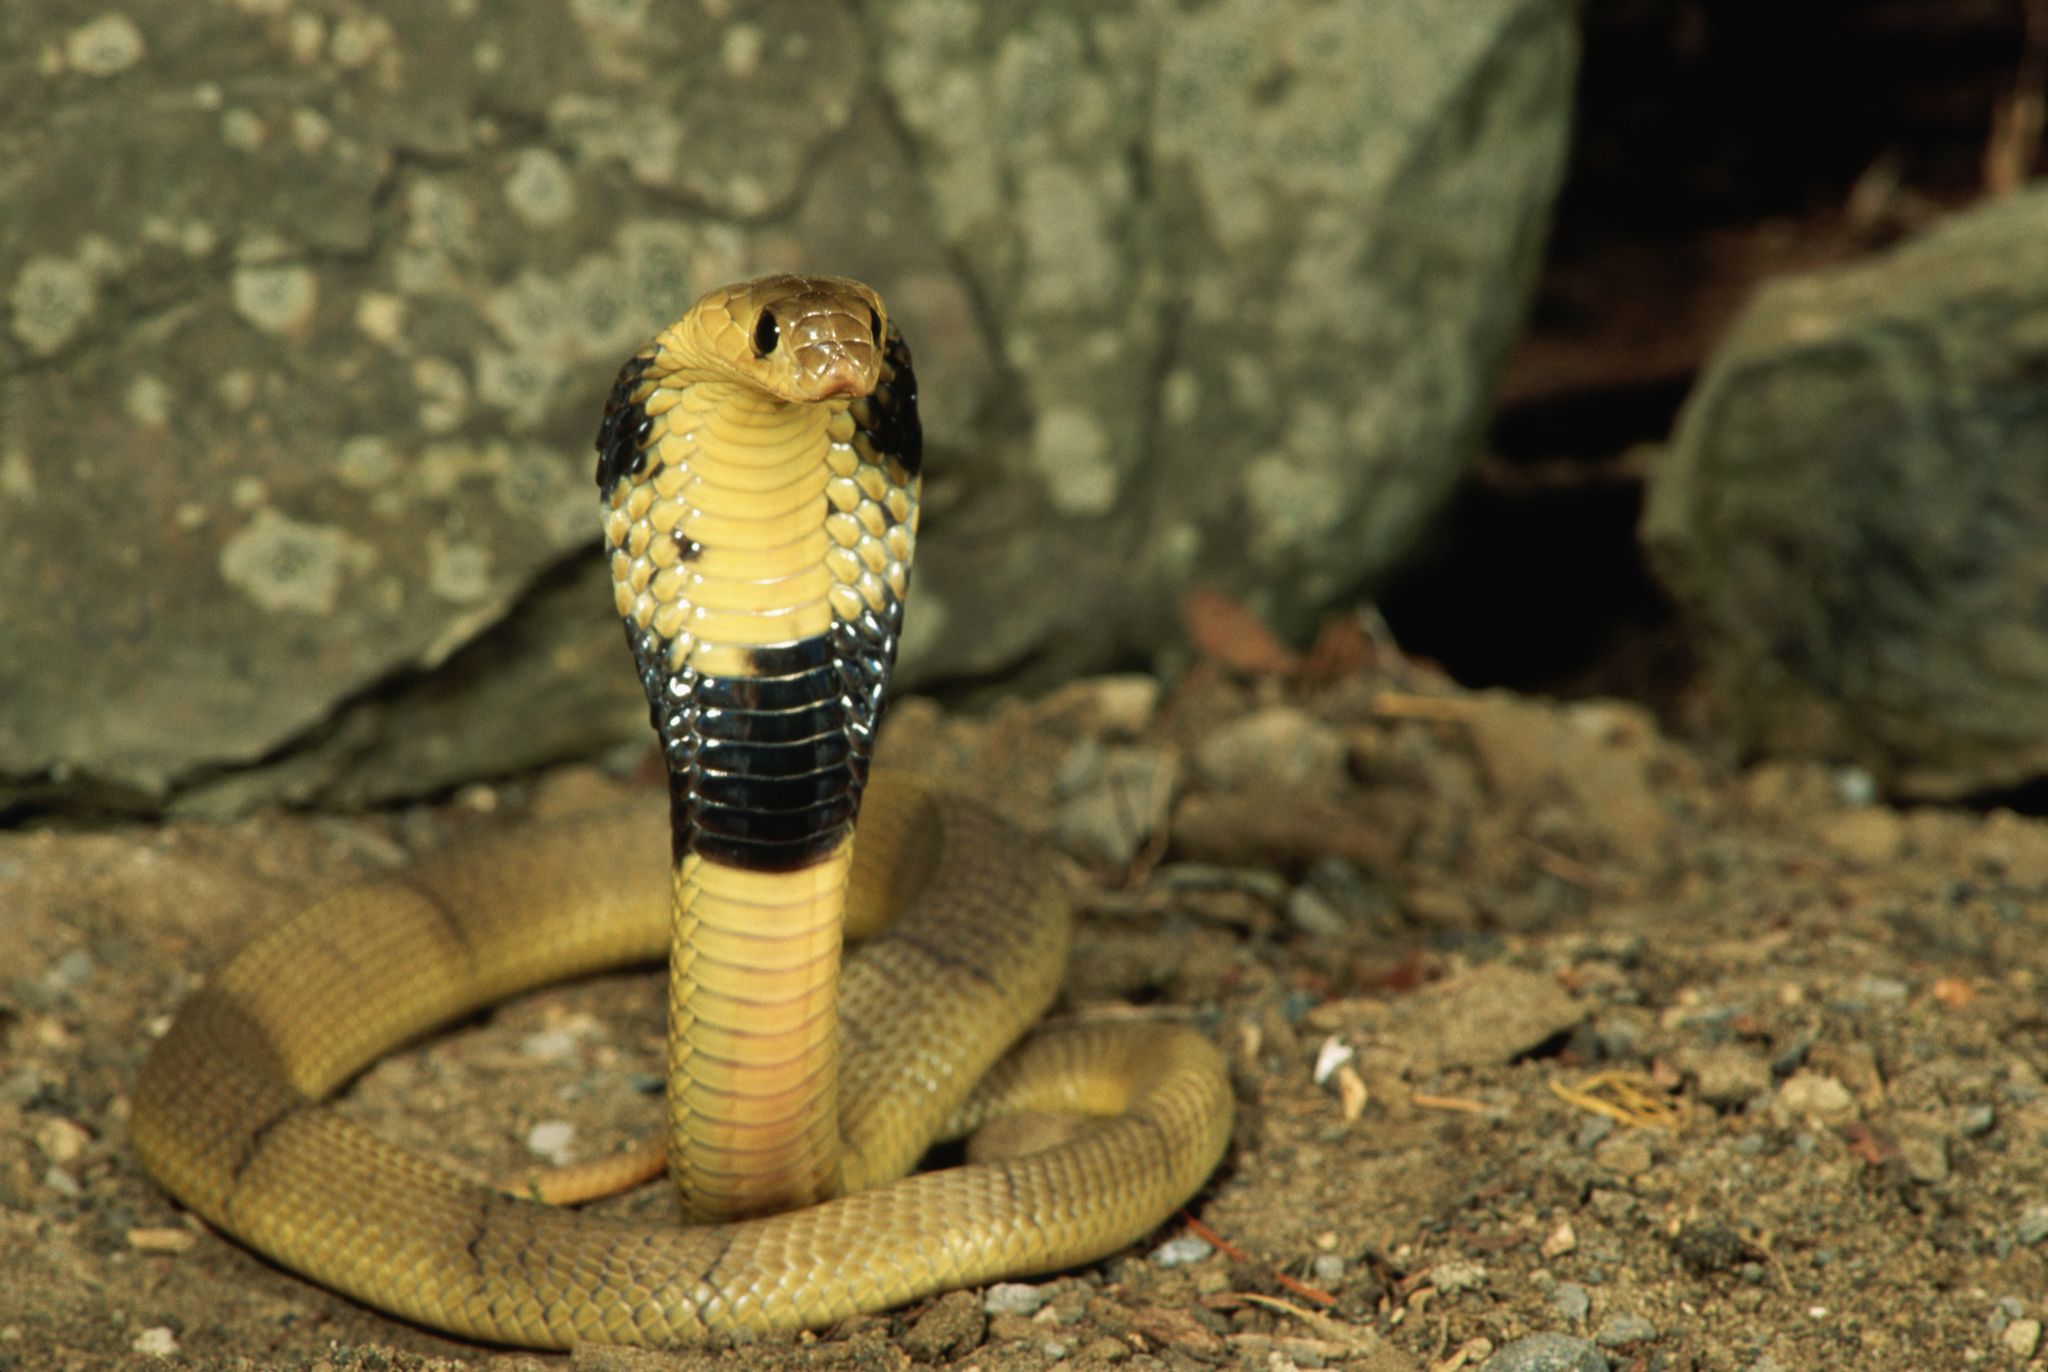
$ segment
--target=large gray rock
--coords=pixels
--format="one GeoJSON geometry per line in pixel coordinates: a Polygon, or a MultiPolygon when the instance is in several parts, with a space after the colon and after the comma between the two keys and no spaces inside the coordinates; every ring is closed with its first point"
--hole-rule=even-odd
{"type": "Polygon", "coordinates": [[[1520,319],[1565,145],[1576,36],[1564,0],[1004,4],[927,0],[866,8],[809,0],[732,7],[605,0],[358,6],[338,16],[270,1],[126,0],[98,12],[15,6],[0,19],[0,392],[0,797],[233,808],[271,795],[339,802],[410,793],[640,737],[645,718],[596,565],[590,443],[609,379],[626,354],[706,287],[794,265],[867,277],[891,298],[917,352],[933,452],[922,565],[903,667],[910,682],[1029,666],[1042,679],[1171,640],[1173,597],[1195,580],[1238,591],[1290,627],[1398,558],[1471,455],[1499,360],[1520,319]]]}
{"type": "Polygon", "coordinates": [[[2019,783],[2048,773],[2048,191],[2034,191],[1962,214],[1908,245],[1861,265],[1777,283],[1762,292],[1710,363],[1652,480],[1643,534],[1656,566],[1690,617],[1735,740],[1744,751],[1828,756],[1866,766],[1897,794],[1935,798],[2019,783]]]}

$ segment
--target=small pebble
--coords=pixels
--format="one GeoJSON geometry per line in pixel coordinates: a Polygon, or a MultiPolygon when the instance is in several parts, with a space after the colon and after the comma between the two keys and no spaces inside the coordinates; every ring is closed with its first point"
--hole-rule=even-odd
{"type": "Polygon", "coordinates": [[[1787,1077],[1802,1067],[1818,1039],[1817,1032],[1807,1031],[1796,1036],[1770,1061],[1773,1074],[1779,1077],[1787,1077]]]}
{"type": "Polygon", "coordinates": [[[1608,1116],[1597,1115],[1589,1118],[1579,1126],[1574,1138],[1574,1146],[1581,1152],[1589,1152],[1616,1129],[1616,1122],[1608,1116]]]}
{"type": "Polygon", "coordinates": [[[1323,1085],[1338,1068],[1351,1061],[1355,1055],[1355,1050],[1333,1034],[1326,1038],[1319,1049],[1312,1072],[1312,1080],[1317,1085],[1323,1085]]]}
{"type": "Polygon", "coordinates": [[[132,1227],[127,1231],[126,1239],[131,1248],[143,1252],[176,1254],[188,1251],[195,1242],[193,1233],[186,1229],[175,1227],[132,1227]]]}
{"type": "Polygon", "coordinates": [[[1334,939],[1342,936],[1348,928],[1345,918],[1330,902],[1309,886],[1295,887],[1286,898],[1285,915],[1291,925],[1301,932],[1315,938],[1334,939]]]}
{"type": "Polygon", "coordinates": [[[2019,1242],[2030,1247],[2038,1244],[2048,1237],[2048,1204],[2036,1204],[2028,1207],[2023,1211],[2017,1223],[2016,1232],[2019,1242]]]}
{"type": "Polygon", "coordinates": [[[1544,1238],[1539,1247],[1539,1252],[1547,1261],[1571,1252],[1577,1245],[1577,1239],[1574,1227],[1568,1222],[1561,1222],[1544,1238]]]}
{"type": "Polygon", "coordinates": [[[131,1345],[132,1351],[147,1357],[166,1358],[176,1355],[180,1349],[173,1330],[165,1326],[156,1326],[144,1330],[136,1337],[131,1345]]]}
{"type": "Polygon", "coordinates": [[[1858,806],[1873,804],[1878,796],[1877,782],[1871,773],[1861,768],[1845,767],[1835,775],[1836,794],[1844,804],[1858,806]]]}
{"type": "Polygon", "coordinates": [[[76,1198],[82,1195],[82,1189],[78,1181],[68,1172],[53,1163],[44,1173],[42,1180],[45,1187],[69,1198],[76,1198]]]}
{"type": "Polygon", "coordinates": [[[1893,978],[1867,974],[1858,981],[1858,992],[1872,1002],[1882,1004],[1902,1004],[1910,998],[1910,988],[1906,982],[1893,978]]]}
{"type": "Polygon", "coordinates": [[[1431,1270],[1431,1281],[1439,1292],[1448,1295],[1483,1287],[1489,1280],[1489,1270],[1482,1264],[1470,1261],[1454,1260],[1436,1264],[1431,1270]]]}
{"type": "Polygon", "coordinates": [[[44,1121],[36,1131],[37,1146],[48,1160],[58,1165],[77,1161],[91,1141],[91,1133],[82,1126],[68,1119],[55,1117],[44,1121]]]}
{"type": "Polygon", "coordinates": [[[1340,778],[1346,746],[1338,731],[1294,706],[1273,706],[1232,721],[1214,730],[1195,752],[1195,768],[1209,785],[1226,790],[1240,790],[1255,783],[1301,789],[1340,778]]]}
{"type": "Polygon", "coordinates": [[[59,958],[45,977],[45,984],[56,990],[66,990],[83,986],[91,980],[95,971],[93,959],[82,950],[72,950],[59,958]]]}
{"type": "Polygon", "coordinates": [[[2022,1360],[2031,1358],[2039,1347],[2043,1327],[2041,1321],[2033,1319],[2013,1320],[2006,1328],[2001,1336],[2001,1343],[2006,1350],[2022,1360]]]}
{"type": "Polygon", "coordinates": [[[1007,1314],[1025,1316],[1034,1314],[1043,1307],[1049,1298],[1049,1292],[1042,1286],[1023,1283],[1003,1282],[989,1287],[984,1294],[983,1305],[984,1311],[991,1315],[1007,1314]]]}
{"type": "Polygon", "coordinates": [[[1345,1274],[1346,1264],[1342,1257],[1334,1254],[1325,1253],[1316,1255],[1311,1264],[1311,1274],[1317,1283],[1326,1287],[1333,1286],[1341,1282],[1345,1274]]]}
{"type": "Polygon", "coordinates": [[[34,1067],[24,1065],[0,1080],[0,1104],[27,1106],[36,1100],[42,1093],[42,1083],[40,1075],[34,1067]]]}
{"type": "Polygon", "coordinates": [[[1737,1044],[1725,1043],[1715,1046],[1699,1059],[1695,1067],[1698,1093],[1701,1100],[1717,1109],[1734,1110],[1755,1097],[1766,1094],[1772,1086],[1769,1065],[1759,1054],[1737,1044]]]}
{"type": "Polygon", "coordinates": [[[1585,1320],[1591,1312],[1591,1297],[1586,1288],[1578,1283],[1564,1282],[1557,1285],[1551,1294],[1552,1304],[1563,1317],[1575,1323],[1585,1320]]]}
{"type": "Polygon", "coordinates": [[[1525,1336],[1503,1346],[1481,1366],[1480,1372],[1610,1372],[1610,1363],[1594,1344],[1584,1339],[1556,1332],[1545,1332],[1525,1336]]]}
{"type": "Polygon", "coordinates": [[[1987,1103],[1965,1109],[1957,1123],[1957,1132],[1963,1138],[1977,1138],[1988,1134],[1996,1125],[1997,1117],[1995,1108],[1987,1103]]]}
{"type": "Polygon", "coordinates": [[[1191,1265],[1207,1259],[1214,1251],[1213,1246],[1206,1240],[1197,1235],[1189,1234],[1174,1238],[1154,1249],[1150,1255],[1150,1260],[1156,1265],[1169,1268],[1191,1265]]]}
{"type": "Polygon", "coordinates": [[[1594,1335],[1595,1342],[1604,1347],[1616,1347],[1653,1340],[1659,1335],[1656,1326],[1646,1318],[1632,1313],[1622,1313],[1605,1320],[1594,1335]]]}
{"type": "Polygon", "coordinates": [[[1773,1104],[1773,1114],[1783,1122],[1805,1118],[1837,1120],[1853,1115],[1856,1109],[1854,1098],[1844,1084],[1833,1076],[1807,1069],[1799,1069],[1780,1086],[1773,1104]]]}
{"type": "Polygon", "coordinates": [[[1642,1175],[1654,1165],[1654,1156],[1647,1142],[1633,1133],[1626,1133],[1606,1140],[1594,1150],[1595,1162],[1620,1177],[1630,1178],[1642,1175]]]}
{"type": "Polygon", "coordinates": [[[575,1135],[575,1126],[567,1121],[551,1120],[537,1123],[529,1129],[525,1141],[528,1150],[558,1166],[566,1162],[568,1152],[575,1135]]]}
{"type": "Polygon", "coordinates": [[[552,1028],[539,1031],[526,1038],[520,1047],[523,1055],[543,1061],[559,1061],[571,1057],[576,1051],[577,1036],[565,1028],[552,1028]]]}

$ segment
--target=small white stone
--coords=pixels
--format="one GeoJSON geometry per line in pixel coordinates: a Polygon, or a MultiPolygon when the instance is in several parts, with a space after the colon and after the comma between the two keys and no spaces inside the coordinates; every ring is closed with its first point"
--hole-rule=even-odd
{"type": "Polygon", "coordinates": [[[1042,1286],[1004,1281],[991,1286],[984,1293],[984,1308],[987,1314],[1006,1314],[1033,1315],[1047,1302],[1048,1293],[1042,1286]]]}
{"type": "Polygon", "coordinates": [[[133,67],[144,55],[146,44],[142,33],[133,20],[122,14],[110,13],[72,30],[65,39],[65,58],[72,69],[87,75],[101,77],[113,75],[133,67]]]}
{"type": "Polygon", "coordinates": [[[234,272],[231,283],[231,293],[235,311],[252,325],[269,333],[286,334],[301,330],[311,321],[318,298],[317,279],[309,268],[297,263],[242,267],[234,272]]]}
{"type": "Polygon", "coordinates": [[[1325,1084],[1333,1073],[1355,1057],[1355,1050],[1333,1035],[1325,1039],[1319,1049],[1312,1074],[1313,1082],[1319,1086],[1325,1084]]]}
{"type": "Polygon", "coordinates": [[[174,1333],[168,1326],[154,1326],[140,1332],[131,1344],[132,1351],[145,1357],[166,1358],[177,1355],[180,1350],[174,1333]]]}
{"type": "Polygon", "coordinates": [[[11,329],[32,354],[40,356],[53,353],[70,341],[96,306],[96,284],[90,270],[75,260],[39,255],[26,261],[10,294],[11,329]]]}
{"type": "Polygon", "coordinates": [[[2018,1319],[2008,1324],[2001,1336],[2001,1342],[2005,1349],[2016,1357],[2024,1360],[2032,1357],[2039,1346],[2043,1328],[2042,1322],[2035,1319],[2018,1319]]]}
{"type": "Polygon", "coordinates": [[[1207,1259],[1214,1251],[1213,1244],[1197,1235],[1187,1234],[1170,1240],[1154,1249],[1150,1255],[1150,1260],[1156,1265],[1169,1268],[1190,1265],[1207,1259]]]}
{"type": "Polygon", "coordinates": [[[551,1120],[537,1123],[529,1129],[525,1141],[528,1150],[556,1165],[562,1165],[566,1160],[575,1135],[575,1126],[567,1121],[551,1120]]]}

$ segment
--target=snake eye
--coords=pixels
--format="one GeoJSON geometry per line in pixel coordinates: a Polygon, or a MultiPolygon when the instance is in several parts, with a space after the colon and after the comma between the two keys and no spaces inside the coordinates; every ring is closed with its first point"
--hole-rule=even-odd
{"type": "Polygon", "coordinates": [[[876,345],[880,346],[882,339],[882,331],[881,322],[878,312],[870,306],[870,327],[872,339],[876,345]]]}
{"type": "Polygon", "coordinates": [[[764,309],[759,316],[753,334],[753,345],[757,356],[766,357],[775,350],[779,342],[779,325],[771,310],[764,309]]]}

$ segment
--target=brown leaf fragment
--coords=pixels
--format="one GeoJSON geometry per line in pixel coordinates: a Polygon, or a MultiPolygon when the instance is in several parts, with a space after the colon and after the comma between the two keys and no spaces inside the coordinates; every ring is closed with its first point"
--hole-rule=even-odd
{"type": "Polygon", "coordinates": [[[1249,675],[1287,676],[1296,673],[1300,661],[1243,602],[1215,589],[1198,587],[1184,594],[1180,604],[1182,622],[1194,647],[1203,658],[1228,669],[1249,675]]]}

